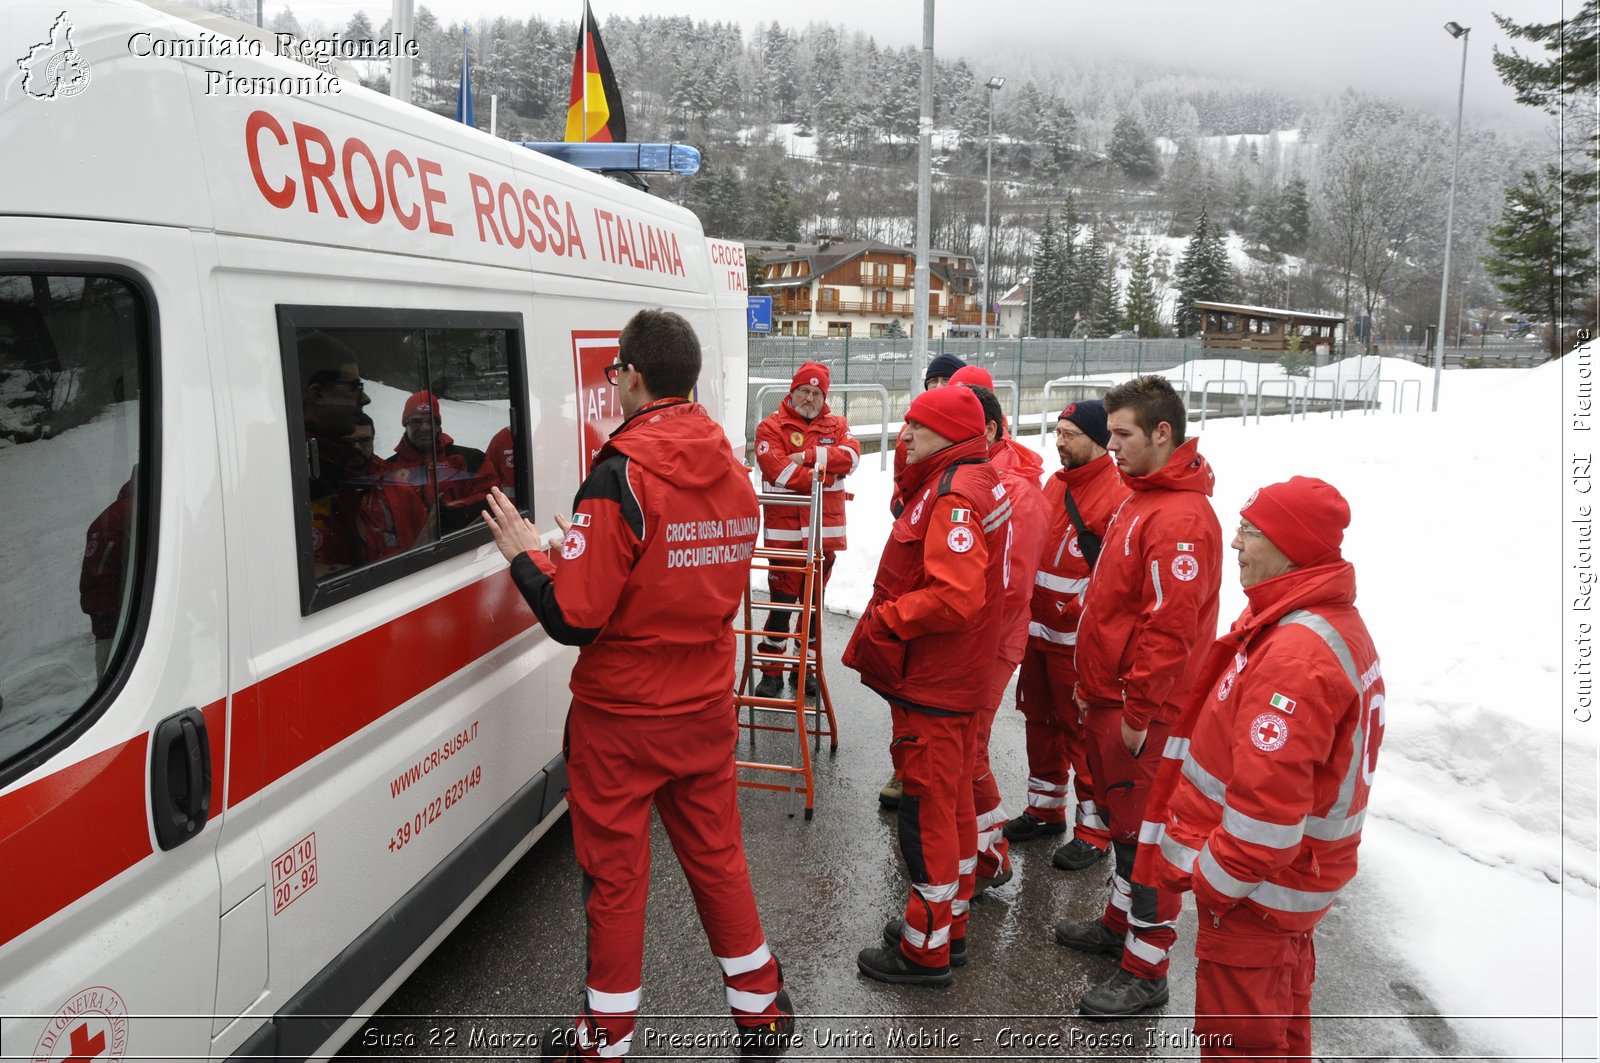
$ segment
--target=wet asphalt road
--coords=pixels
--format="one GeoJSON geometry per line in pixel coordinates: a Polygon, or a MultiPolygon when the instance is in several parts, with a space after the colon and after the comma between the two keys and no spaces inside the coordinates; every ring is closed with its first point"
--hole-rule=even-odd
{"type": "MultiPolygon", "coordinates": [[[[889,986],[859,976],[854,958],[862,947],[879,945],[883,924],[900,914],[906,885],[896,851],[894,815],[879,810],[876,793],[889,774],[887,709],[836,662],[854,621],[830,614],[824,628],[825,660],[840,733],[838,753],[818,756],[816,816],[805,821],[785,795],[743,788],[740,803],[753,882],[768,941],[781,962],[800,1018],[791,1058],[862,1060],[1121,1058],[1194,1058],[1188,1032],[1193,1005],[1193,904],[1186,898],[1170,975],[1171,1001],[1156,1013],[1118,1023],[1092,1023],[1075,1017],[1080,996],[1115,972],[1115,960],[1065,950],[1052,940],[1055,922],[1096,916],[1103,910],[1109,862],[1073,874],[1051,867],[1054,837],[1012,848],[1017,877],[974,902],[969,932],[970,962],[947,990],[889,986]]],[[[340,1058],[537,1059],[515,1041],[571,1017],[582,1001],[584,926],[569,829],[564,817],[348,1043],[340,1058]]],[[[1357,878],[1319,929],[1314,1041],[1319,1058],[1472,1057],[1484,1050],[1436,1014],[1398,955],[1385,949],[1377,898],[1357,878]]],[[[652,837],[652,887],[647,918],[643,1003],[632,1059],[727,1059],[733,1052],[718,1039],[730,1028],[720,982],[686,884],[659,822],[652,837]]],[[[1022,722],[1009,691],[994,728],[990,755],[1010,812],[1021,809],[1026,777],[1022,722]]],[[[752,750],[741,740],[739,760],[778,760],[793,749],[788,735],[761,734],[752,750]]]]}

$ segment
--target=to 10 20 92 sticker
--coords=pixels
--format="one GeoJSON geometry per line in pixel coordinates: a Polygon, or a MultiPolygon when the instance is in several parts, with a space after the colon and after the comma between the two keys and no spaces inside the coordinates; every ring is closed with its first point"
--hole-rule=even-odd
{"type": "Polygon", "coordinates": [[[272,861],[272,879],[274,916],[280,913],[317,883],[316,844],[315,832],[312,832],[272,861]]]}

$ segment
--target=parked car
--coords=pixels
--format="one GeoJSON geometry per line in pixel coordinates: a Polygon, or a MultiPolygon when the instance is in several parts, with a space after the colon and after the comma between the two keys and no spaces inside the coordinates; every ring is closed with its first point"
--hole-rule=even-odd
{"type": "Polygon", "coordinates": [[[1122,331],[1111,334],[1108,339],[1138,339],[1140,334],[1130,331],[1122,331]]]}

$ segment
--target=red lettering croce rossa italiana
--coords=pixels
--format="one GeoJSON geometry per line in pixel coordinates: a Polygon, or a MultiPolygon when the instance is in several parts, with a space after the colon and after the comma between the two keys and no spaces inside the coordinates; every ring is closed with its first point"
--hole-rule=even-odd
{"type": "Polygon", "coordinates": [[[429,233],[453,236],[453,226],[436,215],[446,196],[431,180],[442,176],[440,164],[420,157],[413,160],[400,150],[388,150],[380,167],[375,151],[358,138],[347,138],[337,152],[327,133],[315,126],[293,121],[293,142],[281,123],[270,113],[259,109],[248,116],[245,127],[246,150],[252,177],[263,198],[274,207],[287,210],[299,201],[310,214],[323,213],[323,203],[340,218],[349,218],[351,209],[362,222],[377,225],[389,214],[408,231],[417,229],[425,213],[429,233]]]}

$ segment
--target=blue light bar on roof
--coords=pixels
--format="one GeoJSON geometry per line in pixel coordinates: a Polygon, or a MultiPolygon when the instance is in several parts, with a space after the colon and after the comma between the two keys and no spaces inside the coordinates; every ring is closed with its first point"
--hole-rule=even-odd
{"type": "Polygon", "coordinates": [[[665,143],[639,143],[519,142],[526,148],[590,171],[693,175],[700,168],[701,154],[698,149],[688,145],[665,143]]]}

